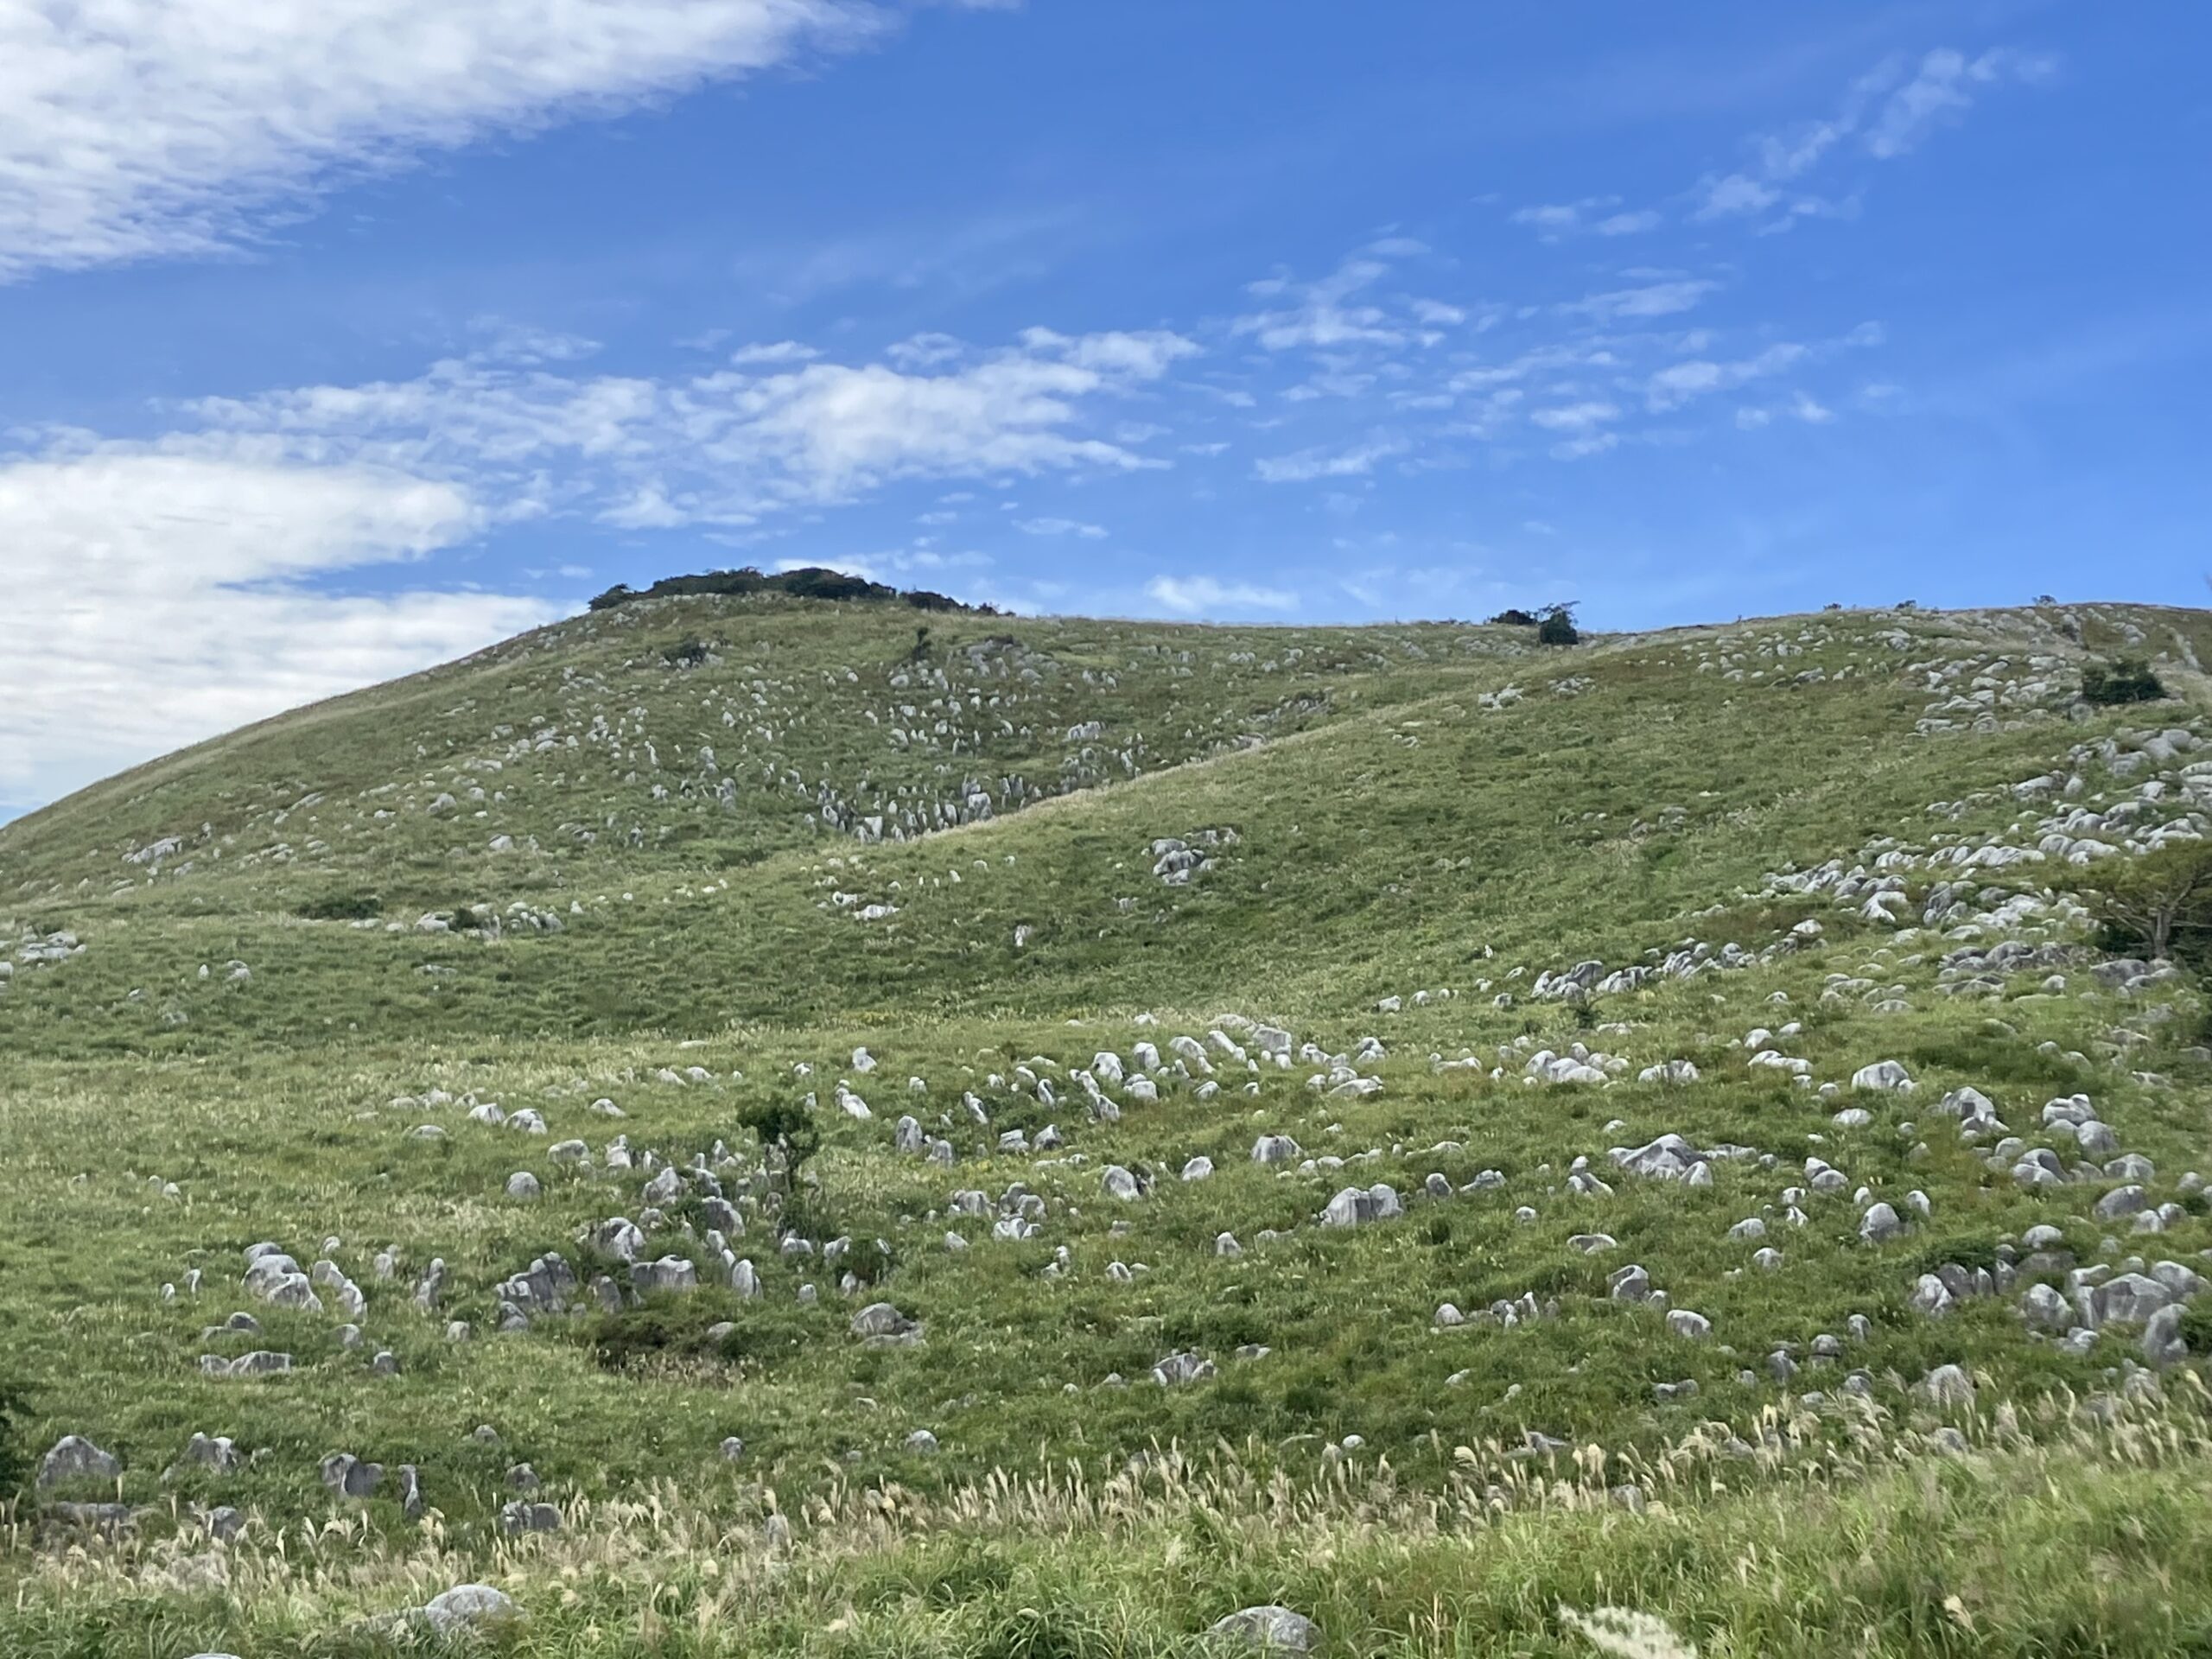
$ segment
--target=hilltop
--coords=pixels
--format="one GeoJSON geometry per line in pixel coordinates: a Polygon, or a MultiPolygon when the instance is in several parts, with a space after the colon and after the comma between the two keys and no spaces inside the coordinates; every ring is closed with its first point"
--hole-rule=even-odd
{"type": "Polygon", "coordinates": [[[2212,1630],[2188,1561],[2207,1535],[2206,1026],[2192,976],[2098,930],[2088,906],[2101,874],[2212,835],[2211,614],[2116,605],[1822,613],[1547,645],[1519,626],[1239,628],[998,616],[888,598],[749,592],[632,595],[442,668],[300,710],[136,769],[0,829],[0,1377],[32,1468],[0,1628],[26,1653],[181,1639],[248,1656],[387,1639],[365,1625],[470,1578],[513,1594],[516,1652],[1102,1653],[1187,1649],[1217,1617],[1278,1601],[1315,1620],[1336,1652],[1593,1651],[1556,1610],[1624,1604],[1713,1652],[2176,1651],[2212,1630]],[[2145,659],[2163,699],[2104,705],[2082,696],[2114,657],[2145,659]]]}

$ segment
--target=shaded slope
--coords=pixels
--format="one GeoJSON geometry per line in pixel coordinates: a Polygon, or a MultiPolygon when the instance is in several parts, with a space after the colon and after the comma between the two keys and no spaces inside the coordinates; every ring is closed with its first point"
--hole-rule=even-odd
{"type": "Polygon", "coordinates": [[[18,899],[144,885],[243,884],[257,893],[382,899],[395,908],[454,903],[453,887],[491,880],[517,890],[670,868],[732,868],[827,836],[887,841],[1017,810],[1037,800],[1299,730],[1415,683],[1435,664],[1524,652],[1528,632],[1430,626],[1378,630],[1238,629],[939,615],[766,596],[641,601],[541,630],[459,663],[283,716],[123,775],[0,830],[0,893],[18,899]]]}

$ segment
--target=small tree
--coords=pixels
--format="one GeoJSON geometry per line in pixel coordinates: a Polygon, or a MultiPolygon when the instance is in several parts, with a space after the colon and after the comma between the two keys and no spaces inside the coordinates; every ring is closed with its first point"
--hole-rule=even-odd
{"type": "Polygon", "coordinates": [[[2162,700],[2167,694],[2146,661],[2132,658],[2116,658],[2108,663],[2088,664],[2082,671],[2082,698],[2097,706],[2113,706],[2162,700]]]}
{"type": "Polygon", "coordinates": [[[803,1103],[779,1101],[756,1105],[745,1112],[741,1120],[757,1136],[765,1152],[773,1148],[780,1153],[786,1177],[795,1185],[803,1165],[820,1148],[820,1134],[812,1117],[803,1103]]]}
{"type": "Polygon", "coordinates": [[[2100,923],[2107,948],[2174,960],[2177,953],[2201,961],[2212,944],[2212,842],[2190,842],[2171,844],[2141,857],[2117,857],[2094,865],[2081,887],[2100,923]]]}
{"type": "Polygon", "coordinates": [[[1551,605],[1544,611],[1539,622],[1537,636],[1540,644],[1547,645],[1572,645],[1578,643],[1580,636],[1573,617],[1573,606],[1570,603],[1551,605]]]}

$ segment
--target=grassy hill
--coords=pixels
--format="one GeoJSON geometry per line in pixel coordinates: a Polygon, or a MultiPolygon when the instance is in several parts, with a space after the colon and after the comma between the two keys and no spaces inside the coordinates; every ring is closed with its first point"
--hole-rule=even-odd
{"type": "Polygon", "coordinates": [[[2126,607],[1823,613],[1540,648],[1522,628],[1236,629],[933,613],[766,595],[639,600],[169,756],[0,830],[0,1370],[32,1461],[67,1433],[111,1454],[18,1499],[0,1621],[10,1653],[377,1652],[408,1634],[374,1622],[471,1578],[512,1592],[522,1617],[493,1639],[524,1654],[1189,1651],[1222,1614],[1279,1601],[1316,1620],[1333,1652],[1598,1652],[1560,1607],[1654,1614],[1704,1652],[2176,1652],[2212,1642],[2212,1601],[2192,1567],[2212,1515],[2201,1357],[2212,1350],[2204,1010],[2185,974],[2113,959],[2076,899],[2094,868],[2212,831],[2204,613],[2126,607]],[[2154,658],[2169,701],[2100,709],[2079,700],[2083,667],[2117,652],[2154,658]]]}

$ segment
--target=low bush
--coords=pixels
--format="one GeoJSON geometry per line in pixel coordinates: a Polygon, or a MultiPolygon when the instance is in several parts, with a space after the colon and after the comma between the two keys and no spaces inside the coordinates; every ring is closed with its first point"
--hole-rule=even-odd
{"type": "Polygon", "coordinates": [[[304,919],[318,921],[349,921],[375,919],[384,913],[384,902],[378,895],[364,890],[339,890],[307,899],[295,906],[295,913],[304,919]]]}
{"type": "Polygon", "coordinates": [[[2089,664],[2082,671],[2082,697],[2096,706],[2114,706],[2163,700],[2168,694],[2147,663],[2140,659],[2116,658],[2107,663],[2089,664]]]}

